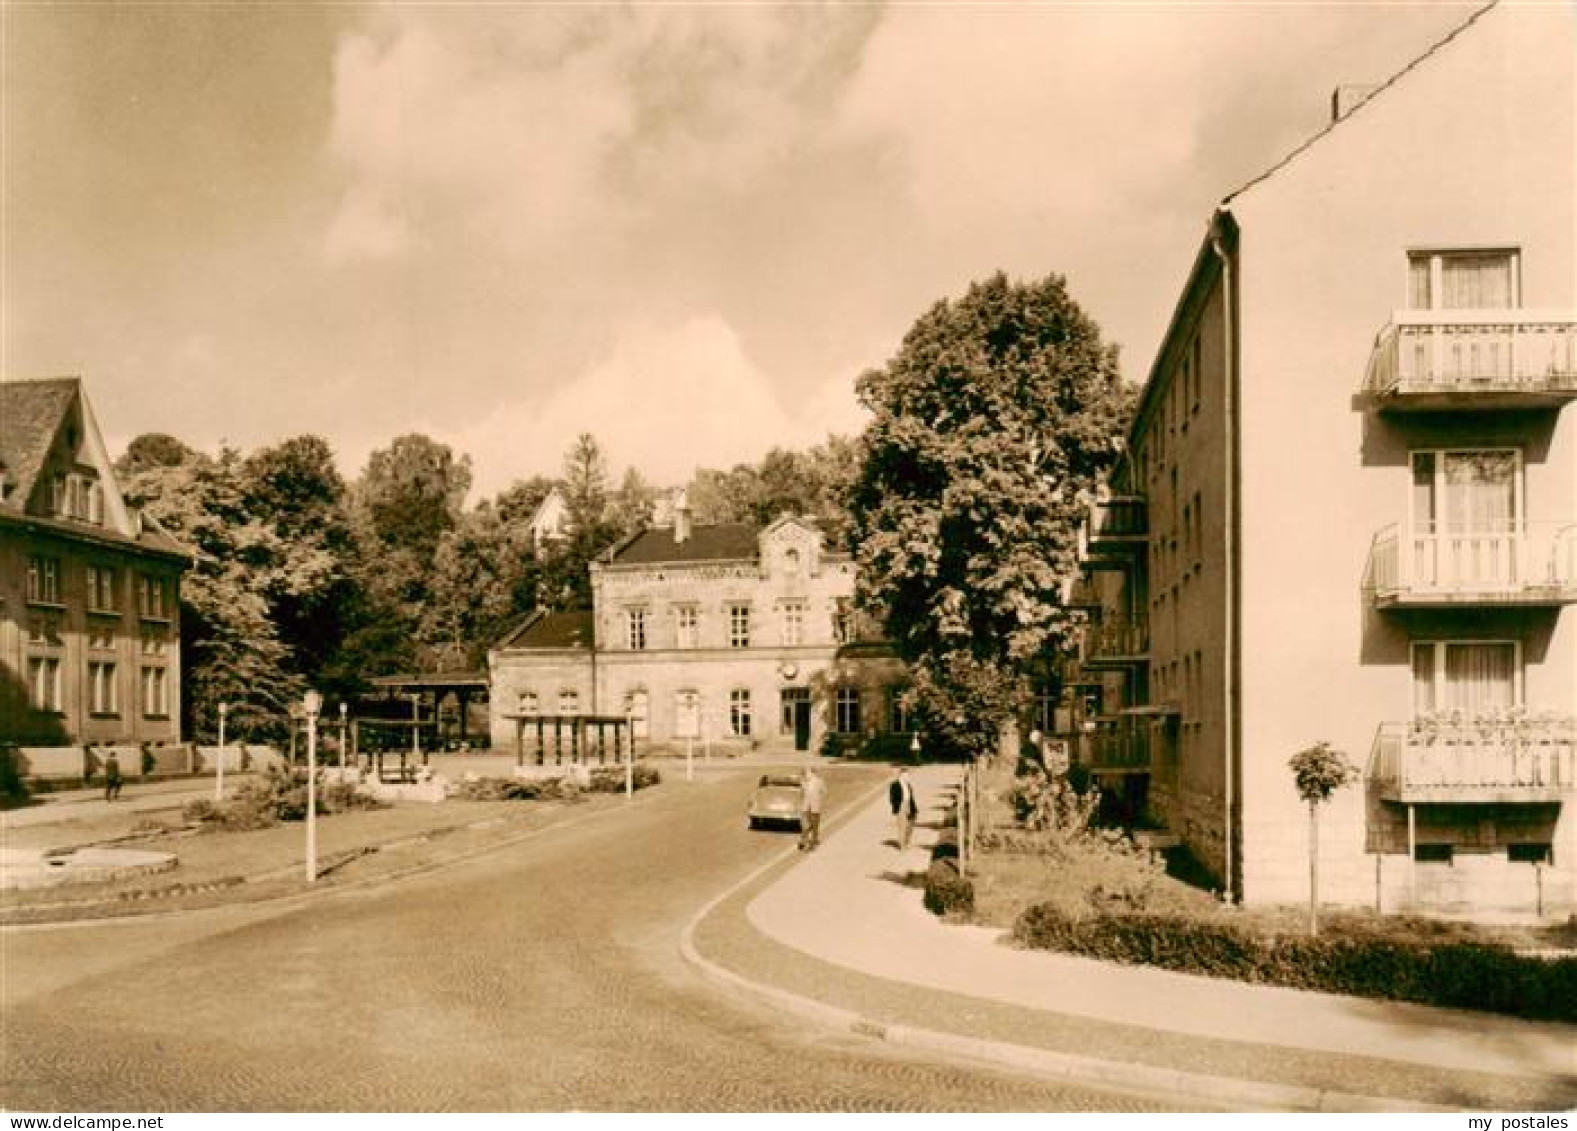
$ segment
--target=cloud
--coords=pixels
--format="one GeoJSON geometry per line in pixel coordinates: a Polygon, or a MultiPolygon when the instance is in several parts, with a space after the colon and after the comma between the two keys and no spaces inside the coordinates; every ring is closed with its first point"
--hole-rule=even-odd
{"type": "Polygon", "coordinates": [[[648,211],[652,194],[736,190],[809,142],[832,75],[847,71],[868,13],[809,12],[794,8],[683,8],[679,7],[455,9],[412,5],[379,9],[370,23],[341,42],[334,63],[334,112],[329,146],[350,187],[327,237],[334,262],[395,251],[390,212],[413,217],[411,224],[441,226],[462,216],[471,233],[522,251],[569,241],[586,228],[629,223],[648,211]]]}
{"type": "Polygon", "coordinates": [[[809,445],[834,431],[851,432],[859,427],[858,411],[847,382],[832,382],[815,391],[796,411],[785,406],[764,373],[746,356],[735,330],[716,314],[701,314],[673,324],[628,327],[608,353],[559,390],[538,403],[503,403],[471,425],[435,435],[474,458],[477,498],[494,493],[520,477],[536,473],[558,474],[564,452],[578,433],[589,432],[597,438],[614,474],[631,465],[658,484],[684,483],[698,466],[722,467],[757,461],[772,445],[809,445]]]}

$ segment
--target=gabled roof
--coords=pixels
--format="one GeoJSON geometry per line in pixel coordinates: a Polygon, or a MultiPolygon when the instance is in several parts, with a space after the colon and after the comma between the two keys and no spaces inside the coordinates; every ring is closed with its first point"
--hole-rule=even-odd
{"type": "Polygon", "coordinates": [[[72,377],[0,383],[0,472],[13,489],[0,496],[0,508],[23,511],[33,492],[46,459],[66,414],[80,392],[80,379],[72,377]]]}
{"type": "Polygon", "coordinates": [[[137,513],[125,505],[97,424],[79,377],[0,382],[0,479],[10,485],[10,491],[0,492],[0,521],[73,539],[140,549],[190,559],[191,553],[149,517],[137,513]],[[68,419],[76,421],[80,431],[70,455],[96,469],[103,489],[104,520],[101,525],[27,509],[68,419]]]}
{"type": "Polygon", "coordinates": [[[594,632],[594,615],[591,611],[551,612],[539,609],[535,611],[496,645],[500,649],[591,649],[594,632]]]}
{"type": "Polygon", "coordinates": [[[669,563],[733,560],[755,560],[759,555],[759,528],[747,522],[692,526],[689,537],[682,542],[676,541],[674,527],[649,528],[609,550],[606,560],[611,565],[669,563]]]}
{"type": "Polygon", "coordinates": [[[1267,169],[1224,197],[1220,205],[1225,209],[1235,199],[1261,183],[1274,177],[1332,132],[1342,128],[1369,105],[1417,68],[1424,64],[1470,28],[1486,14],[1501,4],[1501,0],[1492,1],[1473,12],[1468,18],[1394,74],[1379,84],[1349,112],[1329,123],[1297,146],[1267,169]]]}

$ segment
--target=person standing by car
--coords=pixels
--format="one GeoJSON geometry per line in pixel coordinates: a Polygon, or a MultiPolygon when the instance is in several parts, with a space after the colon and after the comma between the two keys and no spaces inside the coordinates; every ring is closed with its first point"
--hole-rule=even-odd
{"type": "Polygon", "coordinates": [[[804,771],[802,790],[803,794],[801,828],[799,847],[802,851],[813,850],[819,843],[819,828],[826,795],[825,782],[815,768],[808,768],[804,771]]]}
{"type": "Polygon", "coordinates": [[[897,846],[901,851],[907,849],[913,824],[918,812],[913,786],[906,769],[900,767],[889,788],[889,802],[896,821],[897,846]]]}

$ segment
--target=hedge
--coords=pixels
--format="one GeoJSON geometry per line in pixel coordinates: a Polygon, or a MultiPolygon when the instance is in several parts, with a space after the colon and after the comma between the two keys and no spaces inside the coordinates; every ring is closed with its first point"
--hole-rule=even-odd
{"type": "Polygon", "coordinates": [[[1156,914],[1097,915],[1073,919],[1045,903],[1026,908],[1013,927],[1012,938],[1022,946],[1062,951],[1100,959],[1279,986],[1508,1014],[1531,1019],[1577,1022],[1577,956],[1548,959],[1518,954],[1506,946],[1456,941],[1440,942],[1378,935],[1261,937],[1229,921],[1156,914]]]}

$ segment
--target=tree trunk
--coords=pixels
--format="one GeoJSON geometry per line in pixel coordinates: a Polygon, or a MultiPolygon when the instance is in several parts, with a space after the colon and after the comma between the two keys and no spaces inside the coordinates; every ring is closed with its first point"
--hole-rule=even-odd
{"type": "Polygon", "coordinates": [[[1317,936],[1318,930],[1318,857],[1319,849],[1318,836],[1317,803],[1309,801],[1310,825],[1309,841],[1310,859],[1310,884],[1309,923],[1311,936],[1317,936]]]}

